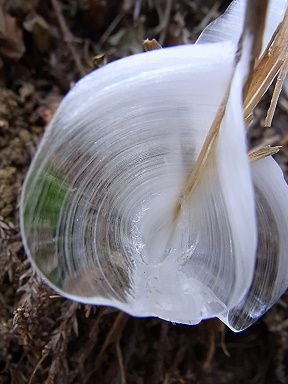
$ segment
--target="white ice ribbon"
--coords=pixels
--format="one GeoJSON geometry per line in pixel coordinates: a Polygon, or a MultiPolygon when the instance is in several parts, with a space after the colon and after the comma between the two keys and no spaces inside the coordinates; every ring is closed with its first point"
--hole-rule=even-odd
{"type": "MultiPolygon", "coordinates": [[[[64,99],[47,130],[26,178],[21,201],[21,229],[26,251],[35,267],[46,281],[64,296],[86,303],[114,306],[136,316],[157,316],[174,322],[194,324],[205,318],[218,316],[233,330],[243,330],[265,312],[279,297],[288,285],[285,269],[288,263],[286,255],[288,220],[287,209],[288,189],[278,165],[270,158],[249,163],[245,139],[242,92],[247,76],[248,64],[244,49],[242,60],[235,66],[238,43],[243,27],[246,1],[233,1],[227,12],[205,30],[196,44],[163,49],[136,55],[114,62],[84,77],[64,99]],[[228,95],[228,100],[214,146],[190,194],[183,197],[183,193],[217,117],[228,95]]],[[[283,17],[287,2],[275,0],[270,3],[264,41],[266,45],[283,17]]]]}

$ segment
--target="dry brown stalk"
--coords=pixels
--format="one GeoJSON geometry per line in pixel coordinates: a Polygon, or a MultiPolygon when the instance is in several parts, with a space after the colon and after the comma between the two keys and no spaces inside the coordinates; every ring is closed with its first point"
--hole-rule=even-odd
{"type": "Polygon", "coordinates": [[[33,379],[38,370],[45,359],[47,358],[48,354],[49,353],[44,353],[42,357],[40,358],[31,375],[29,379],[29,380],[28,384],[32,384],[33,379]]]}
{"type": "MultiPolygon", "coordinates": [[[[256,63],[260,56],[262,48],[262,44],[265,27],[266,16],[269,0],[263,0],[263,4],[260,2],[255,2],[254,6],[247,4],[246,14],[242,36],[240,40],[240,46],[241,46],[246,36],[253,36],[253,42],[252,47],[250,53],[250,65],[248,77],[244,89],[244,94],[246,93],[253,76],[253,71],[255,67],[256,63]]],[[[242,46],[241,51],[242,53],[242,46]]]]}
{"type": "MultiPolygon", "coordinates": [[[[287,60],[288,55],[287,51],[288,41],[288,10],[287,10],[284,18],[261,57],[256,64],[247,88],[246,96],[244,102],[244,116],[246,121],[247,121],[264,94],[281,69],[287,72],[287,60]]],[[[279,94],[282,87],[282,80],[275,91],[275,95],[272,101],[272,106],[268,116],[268,122],[272,120],[272,112],[274,113],[273,109],[277,102],[279,94]]],[[[284,75],[281,71],[281,77],[284,75]]]]}
{"type": "MultiPolygon", "coordinates": [[[[232,79],[231,80],[223,101],[219,108],[211,127],[202,147],[193,169],[186,182],[175,209],[175,221],[178,218],[181,208],[183,200],[190,197],[205,168],[208,161],[214,150],[215,146],[227,105],[232,79]]],[[[244,27],[239,43],[240,57],[242,50],[242,45],[243,41],[247,35],[252,36],[253,42],[251,52],[251,61],[250,70],[253,71],[255,61],[261,50],[263,35],[268,4],[268,0],[248,0],[247,5],[244,27]]],[[[248,86],[246,83],[247,94],[250,94],[251,83],[253,79],[254,71],[248,78],[248,86]]],[[[236,68],[238,57],[235,62],[234,71],[236,68]]]]}
{"type": "Polygon", "coordinates": [[[288,55],[287,55],[281,68],[279,73],[273,93],[270,105],[267,114],[265,121],[265,125],[266,127],[270,127],[272,123],[272,120],[274,116],[276,108],[279,98],[288,70],[288,55]]]}
{"type": "Polygon", "coordinates": [[[253,44],[251,52],[251,64],[253,65],[252,69],[254,68],[255,62],[259,57],[261,53],[262,48],[262,44],[265,27],[266,16],[269,0],[261,0],[263,1],[254,2],[253,6],[251,1],[247,4],[247,8],[245,24],[244,28],[243,35],[249,35],[253,36],[253,44]]]}
{"type": "Polygon", "coordinates": [[[119,13],[118,13],[111,23],[110,23],[108,27],[100,38],[99,39],[98,46],[100,49],[103,45],[108,39],[118,25],[120,23],[124,16],[124,14],[123,10],[119,13]]]}
{"type": "Polygon", "coordinates": [[[112,343],[116,340],[118,340],[128,320],[128,315],[124,313],[120,312],[117,316],[111,328],[110,332],[109,332],[105,341],[96,359],[96,364],[98,365],[101,360],[104,353],[110,344],[112,343]]]}
{"type": "Polygon", "coordinates": [[[116,349],[119,366],[120,374],[120,379],[121,384],[125,384],[127,383],[126,379],[125,370],[123,359],[123,357],[120,345],[120,340],[118,340],[116,344],[116,349]]]}
{"type": "Polygon", "coordinates": [[[96,357],[94,366],[90,372],[87,372],[86,376],[85,383],[88,382],[93,373],[97,370],[100,365],[101,365],[104,354],[109,346],[113,343],[117,343],[120,339],[122,334],[123,329],[124,329],[129,318],[127,314],[120,312],[116,317],[114,322],[104,342],[100,351],[96,357]]]}
{"type": "Polygon", "coordinates": [[[275,154],[278,153],[281,148],[281,146],[272,146],[268,145],[266,146],[254,149],[253,150],[249,152],[249,159],[250,161],[254,161],[259,160],[264,158],[275,154]]]}
{"type": "Polygon", "coordinates": [[[163,1],[155,1],[155,8],[158,14],[159,22],[158,26],[154,27],[153,34],[158,36],[159,34],[158,39],[161,45],[162,44],[164,43],[166,38],[167,30],[169,23],[173,6],[174,0],[166,0],[165,2],[163,1]]]}
{"type": "Polygon", "coordinates": [[[224,100],[220,106],[207,136],[202,147],[199,155],[191,173],[188,178],[188,179],[178,200],[175,212],[175,218],[176,220],[180,212],[183,200],[190,197],[202,174],[202,172],[206,165],[214,147],[216,140],[218,136],[221,123],[225,113],[228,97],[228,91],[224,100]]]}
{"type": "Polygon", "coordinates": [[[216,349],[215,338],[215,331],[212,327],[211,329],[208,329],[208,350],[204,361],[202,364],[202,368],[204,372],[206,372],[210,370],[215,353],[216,349]]]}

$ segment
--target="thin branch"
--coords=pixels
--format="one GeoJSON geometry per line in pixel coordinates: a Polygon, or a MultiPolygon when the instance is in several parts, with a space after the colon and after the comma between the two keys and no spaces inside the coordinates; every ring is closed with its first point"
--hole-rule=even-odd
{"type": "Polygon", "coordinates": [[[224,324],[222,322],[220,325],[220,342],[221,348],[223,352],[227,357],[231,357],[231,355],[228,350],[226,345],[225,338],[225,331],[226,329],[224,324]]]}
{"type": "Polygon", "coordinates": [[[102,361],[104,354],[109,346],[116,341],[119,340],[120,336],[122,332],[125,327],[129,317],[128,315],[122,312],[119,312],[104,342],[100,351],[96,357],[94,366],[91,370],[91,371],[86,374],[86,379],[85,377],[84,383],[88,382],[91,376],[100,365],[102,361]]]}
{"type": "Polygon", "coordinates": [[[288,70],[288,54],[283,65],[280,70],[273,93],[270,105],[267,114],[265,121],[265,125],[266,127],[270,127],[275,113],[276,108],[283,86],[288,70]]]}
{"type": "Polygon", "coordinates": [[[101,37],[100,37],[98,45],[100,49],[107,40],[111,34],[118,25],[122,19],[124,15],[124,12],[122,11],[119,13],[118,13],[114,19],[110,24],[101,37]]]}
{"type": "Polygon", "coordinates": [[[250,65],[248,78],[245,85],[244,89],[245,95],[247,91],[252,78],[256,62],[259,58],[261,53],[264,33],[266,21],[266,17],[268,8],[269,0],[249,0],[247,4],[244,28],[240,44],[244,43],[245,38],[252,36],[252,47],[250,53],[250,65]]]}
{"type": "Polygon", "coordinates": [[[166,2],[166,6],[164,11],[161,9],[160,4],[156,2],[156,9],[157,9],[160,21],[159,25],[153,30],[154,35],[160,34],[159,39],[160,44],[164,43],[166,37],[167,29],[169,22],[172,9],[173,1],[174,0],[167,0],[166,2]]]}
{"type": "Polygon", "coordinates": [[[135,23],[138,19],[140,15],[142,4],[142,0],[135,0],[134,10],[133,15],[133,20],[135,23]]]}
{"type": "Polygon", "coordinates": [[[234,74],[237,64],[241,57],[243,44],[247,35],[252,35],[252,40],[251,54],[253,65],[254,63],[255,55],[259,54],[261,47],[259,41],[263,38],[263,34],[268,1],[269,0],[265,0],[264,5],[264,10],[261,10],[262,15],[261,15],[259,24],[255,20],[255,16],[261,7],[263,7],[263,0],[248,0],[247,5],[244,27],[238,45],[240,54],[236,57],[233,74],[232,74],[228,88],[221,104],[218,109],[217,113],[208,133],[192,171],[187,180],[182,191],[175,208],[174,220],[176,221],[180,213],[183,201],[191,196],[211,156],[215,147],[223,118],[224,117],[228,100],[231,86],[234,74]]]}
{"type": "Polygon", "coordinates": [[[117,316],[109,332],[101,349],[96,359],[98,363],[100,362],[104,354],[104,353],[110,344],[118,337],[119,333],[121,333],[125,326],[128,319],[128,315],[122,312],[120,312],[117,316]]]}
{"type": "Polygon", "coordinates": [[[31,384],[34,377],[36,373],[40,367],[41,365],[48,355],[48,354],[45,353],[38,362],[35,367],[30,377],[28,384],[31,384]]]}
{"type": "Polygon", "coordinates": [[[251,59],[254,67],[254,61],[258,59],[261,53],[262,47],[263,37],[265,28],[267,11],[269,2],[269,0],[251,0],[247,2],[246,16],[245,20],[244,35],[251,35],[253,39],[252,49],[251,50],[251,59]]]}
{"type": "Polygon", "coordinates": [[[274,146],[266,145],[268,146],[261,147],[253,150],[249,152],[249,159],[251,162],[254,161],[262,159],[275,154],[279,152],[279,150],[283,147],[279,146],[274,146]]]}
{"type": "Polygon", "coordinates": [[[215,332],[213,329],[209,329],[208,332],[208,350],[204,361],[202,364],[202,368],[204,372],[208,372],[211,368],[211,366],[213,359],[215,355],[216,348],[215,341],[215,332]]]}
{"type": "Polygon", "coordinates": [[[167,31],[168,26],[170,18],[172,8],[173,0],[166,0],[166,6],[162,23],[161,24],[162,29],[159,37],[159,41],[162,46],[164,42],[166,37],[167,31]]]}
{"type": "Polygon", "coordinates": [[[61,7],[58,1],[59,0],[51,0],[52,5],[54,9],[58,22],[64,38],[65,43],[66,42],[74,61],[77,69],[80,75],[83,76],[87,73],[86,72],[83,66],[80,58],[74,45],[74,40],[73,35],[68,26],[62,13],[61,7]]]}
{"type": "Polygon", "coordinates": [[[120,341],[118,340],[116,344],[116,351],[119,364],[120,373],[121,383],[122,384],[126,384],[126,379],[124,366],[122,353],[120,345],[120,341]]]}
{"type": "Polygon", "coordinates": [[[185,199],[190,197],[196,186],[199,180],[203,170],[208,162],[209,159],[216,142],[219,132],[220,128],[225,112],[229,94],[230,86],[228,91],[227,91],[224,99],[220,106],[207,136],[202,147],[199,155],[193,168],[192,172],[189,177],[178,200],[175,212],[175,220],[177,219],[181,211],[182,203],[185,199]]]}
{"type": "Polygon", "coordinates": [[[194,28],[193,29],[193,33],[196,35],[204,30],[205,27],[211,22],[217,18],[218,15],[219,17],[219,8],[220,6],[219,1],[216,1],[212,6],[201,20],[198,25],[194,28]]]}

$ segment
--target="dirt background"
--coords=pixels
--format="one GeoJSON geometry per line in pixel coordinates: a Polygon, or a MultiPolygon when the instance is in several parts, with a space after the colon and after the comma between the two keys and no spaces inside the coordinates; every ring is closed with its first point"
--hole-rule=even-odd
{"type": "MultiPolygon", "coordinates": [[[[19,232],[18,215],[18,202],[24,176],[46,126],[62,98],[75,81],[102,63],[101,54],[105,54],[109,61],[141,51],[143,39],[155,37],[165,46],[193,42],[207,23],[225,9],[229,1],[172,0],[0,0],[0,384],[97,383],[165,384],[208,383],[288,383],[288,299],[285,295],[272,310],[247,331],[235,335],[217,320],[206,321],[197,326],[174,325],[157,319],[135,319],[112,309],[81,305],[60,298],[35,277],[25,256],[19,232]]],[[[271,128],[264,128],[264,119],[271,91],[256,110],[254,122],[248,133],[251,146],[264,143],[283,145],[283,149],[276,157],[286,174],[288,170],[287,96],[282,95],[271,128]]]]}

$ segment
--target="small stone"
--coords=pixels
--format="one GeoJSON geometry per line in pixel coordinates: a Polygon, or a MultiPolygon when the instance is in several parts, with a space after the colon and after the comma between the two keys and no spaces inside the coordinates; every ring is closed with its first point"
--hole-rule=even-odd
{"type": "Polygon", "coordinates": [[[23,142],[23,143],[27,144],[25,143],[31,142],[31,135],[29,131],[25,129],[21,129],[19,133],[19,137],[23,142]]]}
{"type": "Polygon", "coordinates": [[[16,173],[16,168],[14,167],[7,167],[4,169],[0,169],[0,180],[8,180],[14,177],[16,173]]]}
{"type": "Polygon", "coordinates": [[[7,120],[5,119],[0,119],[0,130],[7,130],[9,128],[9,124],[7,120]]]}

